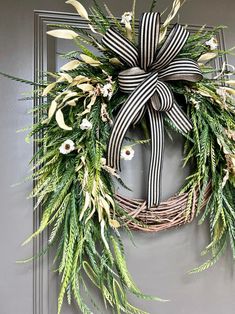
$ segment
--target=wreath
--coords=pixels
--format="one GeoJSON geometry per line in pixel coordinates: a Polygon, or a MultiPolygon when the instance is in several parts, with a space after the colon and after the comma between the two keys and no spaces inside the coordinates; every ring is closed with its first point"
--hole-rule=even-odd
{"type": "Polygon", "coordinates": [[[143,294],[135,284],[128,270],[119,230],[123,228],[154,232],[193,221],[194,216],[200,217],[199,224],[208,221],[211,240],[204,253],[211,255],[207,262],[191,271],[196,272],[209,268],[216,262],[229,244],[235,259],[235,188],[235,101],[235,81],[229,77],[234,74],[234,67],[224,63],[220,70],[216,69],[212,61],[233,51],[220,49],[217,38],[221,26],[207,31],[204,27],[191,35],[186,28],[178,24],[170,26],[182,4],[180,0],[175,0],[167,18],[161,23],[159,13],[154,12],[156,1],[153,2],[148,13],[144,13],[138,22],[135,16],[136,0],[131,11],[124,13],[121,20],[116,18],[105,4],[102,9],[95,0],[89,15],[82,4],[74,0],[68,0],[82,18],[87,20],[90,32],[75,26],[53,25],[48,35],[74,41],[76,49],[62,56],[68,61],[57,73],[48,73],[41,82],[34,83],[41,90],[33,97],[40,97],[43,103],[34,109],[34,114],[41,117],[32,127],[28,137],[41,136],[37,141],[38,148],[32,160],[33,166],[32,177],[35,183],[31,196],[36,199],[35,209],[42,207],[43,211],[40,228],[24,242],[27,243],[49,227],[50,233],[47,248],[56,247],[55,259],[61,279],[61,286],[58,298],[58,313],[60,313],[65,295],[70,302],[73,295],[82,313],[93,313],[82,297],[87,290],[85,276],[100,290],[105,303],[113,308],[116,313],[147,313],[129,303],[126,292],[130,292],[143,299],[160,299],[143,294]],[[165,202],[160,200],[161,175],[164,141],[164,129],[180,133],[184,138],[184,165],[193,163],[192,172],[179,192],[165,202]],[[148,184],[148,195],[146,200],[130,199],[115,192],[115,179],[126,187],[120,176],[120,158],[127,162],[134,157],[134,145],[139,145],[151,142],[151,155],[148,184]],[[138,141],[127,137],[126,132],[132,125],[142,130],[146,138],[138,141]],[[123,146],[123,139],[133,142],[123,146]]]}

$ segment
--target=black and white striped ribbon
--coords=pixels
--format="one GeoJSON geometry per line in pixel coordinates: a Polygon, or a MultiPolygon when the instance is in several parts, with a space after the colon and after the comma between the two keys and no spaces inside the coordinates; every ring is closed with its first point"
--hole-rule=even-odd
{"type": "Polygon", "coordinates": [[[161,186],[161,177],[163,153],[164,149],[164,135],[163,116],[161,112],[155,110],[149,103],[147,109],[150,123],[151,137],[151,156],[149,169],[148,184],[148,194],[147,198],[149,203],[148,203],[150,207],[155,204],[160,204],[161,186]]]}
{"type": "Polygon", "coordinates": [[[126,38],[115,29],[111,27],[106,33],[102,40],[105,46],[113,52],[126,64],[131,68],[119,73],[119,86],[122,91],[130,94],[127,100],[118,114],[113,127],[108,144],[107,161],[109,166],[120,171],[120,154],[123,140],[127,130],[131,124],[135,124],[140,120],[147,109],[149,119],[151,134],[151,157],[149,170],[148,189],[148,208],[160,204],[162,157],[163,159],[164,141],[163,111],[180,131],[186,133],[192,128],[192,124],[184,112],[175,101],[173,94],[167,81],[177,80],[198,81],[202,78],[202,74],[196,62],[190,59],[182,59],[176,58],[188,39],[189,34],[187,30],[180,25],[176,24],[170,32],[167,38],[159,50],[157,48],[159,40],[160,28],[160,17],[159,13],[144,13],[140,21],[139,42],[138,49],[126,38]]]}

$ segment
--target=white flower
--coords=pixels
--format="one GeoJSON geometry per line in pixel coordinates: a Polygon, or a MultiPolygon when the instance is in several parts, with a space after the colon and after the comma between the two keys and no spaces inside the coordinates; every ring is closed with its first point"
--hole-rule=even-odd
{"type": "Polygon", "coordinates": [[[100,90],[102,95],[104,96],[102,97],[108,97],[109,101],[110,100],[113,94],[112,85],[111,83],[106,83],[108,84],[103,85],[100,90]]]}
{"type": "Polygon", "coordinates": [[[210,40],[205,42],[206,45],[210,47],[210,50],[214,50],[218,49],[218,42],[216,38],[214,37],[213,36],[210,40]]]}
{"type": "Polygon", "coordinates": [[[132,19],[132,12],[125,12],[122,16],[122,18],[121,23],[126,24],[130,23],[132,19]]]}
{"type": "Polygon", "coordinates": [[[134,149],[130,146],[125,146],[121,151],[121,158],[125,160],[132,160],[132,157],[133,159],[135,153],[134,149]]]}
{"type": "Polygon", "coordinates": [[[65,154],[67,154],[73,151],[74,149],[75,151],[75,143],[71,140],[69,139],[64,142],[62,144],[59,148],[60,153],[65,154]]]}
{"type": "Polygon", "coordinates": [[[92,129],[92,123],[88,120],[85,118],[81,121],[83,122],[80,124],[80,129],[85,130],[92,129]]]}

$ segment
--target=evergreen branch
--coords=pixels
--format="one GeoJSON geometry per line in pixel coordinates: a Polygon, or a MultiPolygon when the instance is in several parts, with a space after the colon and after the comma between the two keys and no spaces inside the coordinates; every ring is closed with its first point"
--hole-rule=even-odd
{"type": "Polygon", "coordinates": [[[22,83],[35,86],[43,87],[46,85],[42,84],[35,82],[24,79],[10,75],[3,72],[0,72],[0,76],[1,75],[9,79],[22,83]]]}

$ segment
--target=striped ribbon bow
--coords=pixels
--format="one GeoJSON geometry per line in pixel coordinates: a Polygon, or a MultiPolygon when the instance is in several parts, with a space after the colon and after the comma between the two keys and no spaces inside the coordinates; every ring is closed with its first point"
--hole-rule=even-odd
{"type": "Polygon", "coordinates": [[[140,23],[140,29],[138,49],[128,40],[112,27],[108,29],[102,40],[104,45],[120,57],[130,68],[119,73],[119,84],[122,91],[130,94],[127,100],[118,114],[113,126],[108,145],[107,162],[110,167],[120,171],[120,155],[122,143],[126,132],[131,124],[136,124],[142,117],[146,109],[148,113],[151,131],[151,154],[148,184],[148,194],[147,203],[149,208],[155,205],[159,205],[160,199],[161,173],[164,143],[163,115],[163,111],[179,130],[186,133],[192,128],[191,122],[176,102],[170,88],[164,81],[179,80],[185,80],[193,82],[199,81],[203,76],[196,62],[190,59],[175,58],[186,42],[190,33],[181,26],[177,24],[173,27],[163,45],[157,49],[159,39],[160,27],[160,13],[143,13],[140,23]]]}

